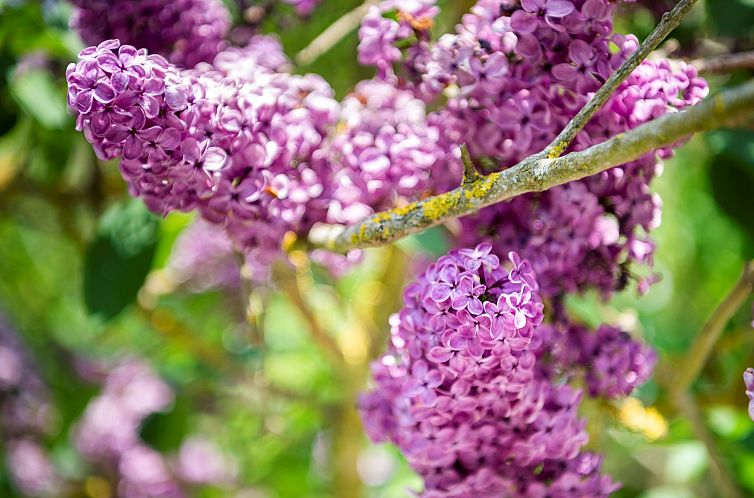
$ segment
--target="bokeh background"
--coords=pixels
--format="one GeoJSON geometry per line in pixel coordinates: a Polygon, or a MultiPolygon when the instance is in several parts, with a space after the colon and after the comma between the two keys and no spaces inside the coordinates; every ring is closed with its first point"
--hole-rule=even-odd
{"type": "MultiPolygon", "coordinates": [[[[312,497],[401,497],[421,485],[394,448],[368,444],[354,408],[356,394],[366,386],[368,362],[384,350],[388,315],[398,309],[404,277],[417,265],[446,251],[446,228],[437,228],[386,249],[369,251],[364,263],[338,280],[314,266],[301,254],[292,254],[296,272],[281,270],[276,287],[253,283],[239,266],[240,259],[221,235],[178,213],[159,220],[128,196],[115,164],[98,161],[66,112],[64,70],[83,45],[67,25],[72,8],[63,0],[0,0],[0,445],[0,497],[46,496],[104,498],[138,495],[138,486],[149,486],[162,496],[265,498],[312,497]],[[337,367],[313,336],[331,334],[344,354],[345,364],[337,367]]],[[[653,234],[658,246],[654,269],[662,279],[640,298],[633,286],[606,304],[592,294],[569,301],[572,309],[587,323],[613,322],[643,335],[661,354],[657,377],[622,405],[586,405],[592,447],[606,453],[606,469],[625,486],[616,497],[675,498],[718,496],[712,458],[720,459],[745,497],[754,495],[754,423],[748,417],[741,373],[754,363],[754,337],[750,299],[730,324],[693,389],[699,420],[675,410],[663,386],[673,382],[676,366],[714,308],[734,285],[746,260],[754,257],[754,132],[721,131],[691,140],[678,151],[654,186],[664,201],[663,225],[653,234]]],[[[754,48],[754,3],[750,0],[708,0],[683,23],[662,50],[689,59],[754,48]]],[[[293,57],[328,26],[361,3],[353,0],[328,0],[304,20],[285,5],[258,26],[263,32],[278,32],[288,54],[293,57]]],[[[314,62],[295,71],[322,73],[341,96],[371,72],[356,63],[356,33],[352,32],[314,62]]],[[[646,36],[667,2],[655,1],[625,9],[617,30],[646,36]]],[[[445,0],[436,33],[448,31],[472,2],[445,0]]],[[[709,78],[713,91],[752,77],[749,72],[709,78]]],[[[238,2],[228,2],[237,24],[244,29],[238,2]]]]}

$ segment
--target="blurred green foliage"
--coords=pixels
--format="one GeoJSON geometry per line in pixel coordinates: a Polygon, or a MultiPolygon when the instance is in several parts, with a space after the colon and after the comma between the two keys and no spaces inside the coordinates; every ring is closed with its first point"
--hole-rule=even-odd
{"type": "MultiPolygon", "coordinates": [[[[364,363],[384,348],[388,315],[398,308],[402,281],[413,259],[433,258],[448,249],[444,229],[435,229],[401,242],[397,249],[369,251],[365,263],[340,281],[304,267],[306,297],[319,320],[331,331],[357,367],[346,373],[337,371],[310,338],[308,322],[288,297],[279,292],[253,288],[252,299],[260,312],[254,331],[244,324],[244,304],[239,294],[213,290],[195,294],[179,287],[157,293],[149,286],[165,268],[174,240],[193,218],[176,214],[160,220],[147,213],[140,203],[129,199],[115,165],[98,161],[65,110],[65,67],[82,45],[66,25],[71,9],[64,1],[0,1],[0,306],[22,335],[51,390],[60,413],[59,430],[46,441],[62,474],[73,482],[83,484],[92,469],[75,454],[69,430],[97,390],[74,373],[74,358],[109,358],[135,355],[146,358],[176,390],[176,402],[169,412],[152,416],[141,429],[142,439],[166,455],[175,451],[184,437],[197,432],[209,435],[237,460],[240,487],[248,491],[247,497],[327,497],[339,476],[332,445],[347,438],[357,442],[360,451],[355,455],[368,497],[406,497],[405,489],[421,485],[393,448],[369,446],[357,425],[350,424],[354,395],[365,383],[364,363]],[[264,349],[252,344],[252,332],[264,336],[264,349]]],[[[664,223],[653,235],[658,247],[654,269],[663,279],[641,298],[631,289],[606,304],[590,295],[571,300],[570,307],[588,323],[618,322],[646,338],[658,349],[664,374],[670,376],[709,314],[735,282],[746,259],[754,258],[754,133],[722,131],[692,140],[680,149],[655,185],[664,202],[664,223]]],[[[667,436],[655,442],[621,425],[605,406],[588,406],[593,445],[606,453],[607,469],[625,485],[618,497],[669,498],[718,495],[709,477],[711,458],[687,421],[670,407],[661,382],[646,385],[639,396],[646,405],[656,405],[670,425],[667,436]]],[[[746,305],[727,329],[694,389],[706,424],[746,495],[754,495],[754,424],[746,417],[741,371],[754,362],[751,308],[746,305]]],[[[754,39],[754,3],[750,0],[709,0],[675,33],[685,46],[701,46],[706,38],[721,40],[732,49],[750,48],[754,39]]],[[[308,21],[273,16],[263,27],[266,31],[284,25],[279,34],[288,54],[293,56],[341,16],[361,3],[356,0],[327,0],[308,21]]],[[[356,35],[354,31],[312,64],[295,70],[322,74],[341,96],[371,72],[356,63],[356,35]]],[[[437,32],[448,31],[473,2],[443,0],[437,32]]],[[[650,30],[655,18],[648,10],[627,10],[621,29],[643,35],[650,30]]],[[[0,497],[17,496],[0,469],[0,497]]],[[[712,78],[713,90],[749,75],[712,78]]],[[[200,496],[229,496],[226,491],[209,489],[200,496]]]]}

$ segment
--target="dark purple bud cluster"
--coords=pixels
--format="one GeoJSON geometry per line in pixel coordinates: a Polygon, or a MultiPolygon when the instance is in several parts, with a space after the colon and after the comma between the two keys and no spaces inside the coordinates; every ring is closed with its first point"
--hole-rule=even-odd
{"type": "Polygon", "coordinates": [[[109,39],[119,39],[122,43],[135,45],[147,49],[150,53],[161,54],[179,66],[190,68],[201,62],[211,62],[215,56],[225,45],[224,40],[230,28],[230,14],[221,0],[71,0],[76,7],[71,25],[87,44],[94,45],[109,39]]]}

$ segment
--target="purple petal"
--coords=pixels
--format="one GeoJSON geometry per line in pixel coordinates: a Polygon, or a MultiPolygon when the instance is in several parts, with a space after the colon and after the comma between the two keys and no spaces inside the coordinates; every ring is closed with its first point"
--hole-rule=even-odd
{"type": "Polygon", "coordinates": [[[217,147],[209,147],[205,153],[203,166],[206,171],[212,171],[210,172],[218,171],[224,167],[227,160],[227,156],[226,152],[222,149],[217,147]]]}
{"type": "Polygon", "coordinates": [[[116,72],[111,75],[110,83],[114,90],[119,94],[125,91],[128,87],[129,80],[129,76],[124,72],[116,72]]]}
{"type": "Polygon", "coordinates": [[[186,107],[188,101],[186,92],[176,86],[172,86],[165,89],[165,102],[171,109],[178,110],[182,109],[186,107]]]}
{"type": "Polygon", "coordinates": [[[120,63],[117,57],[112,52],[108,52],[100,55],[96,58],[97,63],[102,70],[108,73],[113,73],[120,72],[121,68],[120,63]]]}
{"type": "Polygon", "coordinates": [[[158,126],[154,126],[141,130],[137,132],[138,137],[143,140],[148,142],[157,140],[162,132],[162,128],[158,126]]]}
{"type": "Polygon", "coordinates": [[[570,1],[560,0],[551,0],[546,3],[546,15],[549,17],[564,17],[572,13],[575,9],[574,5],[570,1]]]}
{"type": "Polygon", "coordinates": [[[93,101],[93,92],[89,90],[84,90],[77,95],[75,100],[78,111],[83,114],[88,113],[92,109],[93,101]]]}
{"type": "Polygon", "coordinates": [[[142,154],[143,150],[143,142],[136,137],[130,135],[126,140],[123,149],[123,157],[126,159],[135,159],[139,158],[142,154]]]}
{"type": "MultiPolygon", "coordinates": [[[[138,97],[134,92],[130,91],[126,91],[119,94],[113,101],[113,105],[121,109],[129,109],[135,105],[138,101],[138,97]]],[[[122,72],[118,74],[123,74],[122,72]]]]}
{"type": "Polygon", "coordinates": [[[173,128],[168,128],[163,131],[160,136],[158,142],[164,150],[175,150],[179,145],[181,136],[179,131],[173,128]]]}
{"type": "Polygon", "coordinates": [[[100,102],[104,104],[110,103],[115,99],[116,93],[112,86],[108,83],[103,82],[99,82],[95,87],[94,94],[94,98],[100,102]]]}
{"type": "Polygon", "coordinates": [[[107,132],[111,124],[110,118],[107,112],[98,112],[93,114],[90,121],[90,126],[93,133],[98,136],[104,136],[107,132]]]}
{"type": "Polygon", "coordinates": [[[164,81],[158,78],[149,78],[144,82],[143,87],[144,92],[149,95],[157,95],[162,94],[165,88],[164,81]]]}
{"type": "Polygon", "coordinates": [[[519,11],[514,12],[511,18],[511,26],[515,32],[525,34],[533,33],[539,26],[539,19],[534,15],[524,11],[519,10],[519,11]]]}
{"type": "Polygon", "coordinates": [[[454,353],[450,350],[439,346],[431,349],[427,354],[427,359],[435,363],[444,363],[453,357],[454,353]]]}
{"type": "Polygon", "coordinates": [[[570,64],[565,63],[561,63],[554,66],[551,71],[554,77],[562,81],[569,82],[574,81],[578,76],[578,71],[576,67],[570,64]]]}
{"type": "Polygon", "coordinates": [[[130,129],[122,125],[114,124],[106,131],[105,137],[108,141],[116,144],[124,141],[128,137],[130,136],[130,129]]]}
{"type": "Polygon", "coordinates": [[[148,118],[152,118],[156,117],[159,113],[159,104],[157,100],[153,96],[149,95],[143,95],[140,104],[145,114],[148,118]]]}
{"type": "Polygon", "coordinates": [[[101,42],[97,47],[97,51],[112,50],[117,49],[120,45],[120,41],[117,39],[109,39],[101,42]]]}
{"type": "Polygon", "coordinates": [[[458,294],[453,297],[452,302],[452,308],[456,310],[461,310],[465,308],[471,299],[466,295],[462,294],[458,294]]]}
{"type": "Polygon", "coordinates": [[[467,307],[468,309],[472,314],[479,315],[483,312],[483,306],[481,301],[477,298],[472,298],[474,299],[470,299],[467,307]]]}
{"type": "Polygon", "coordinates": [[[447,300],[451,295],[451,287],[446,284],[439,284],[432,287],[432,290],[430,296],[434,301],[439,303],[447,300]]]}

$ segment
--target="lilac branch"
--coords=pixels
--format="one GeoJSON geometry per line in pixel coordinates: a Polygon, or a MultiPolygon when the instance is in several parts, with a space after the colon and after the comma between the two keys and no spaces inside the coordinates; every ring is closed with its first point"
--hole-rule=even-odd
{"type": "Polygon", "coordinates": [[[691,64],[696,67],[699,72],[705,74],[723,74],[742,69],[754,69],[754,50],[737,53],[700,59],[692,61],[691,64]]]}
{"type": "Polygon", "coordinates": [[[550,159],[541,153],[530,156],[511,168],[466,182],[454,190],[411,203],[402,207],[375,214],[352,226],[330,225],[315,227],[310,234],[308,247],[321,247],[340,252],[358,248],[383,246],[412,234],[455,218],[474,213],[484,207],[501,202],[526,193],[544,191],[556,186],[593,175],[621,164],[635,160],[657,149],[670,146],[696,133],[740,124],[750,118],[754,107],[754,80],[736,88],[724,91],[691,108],[664,116],[584,150],[550,159]]]}

